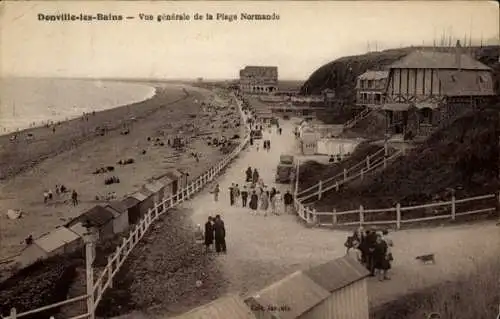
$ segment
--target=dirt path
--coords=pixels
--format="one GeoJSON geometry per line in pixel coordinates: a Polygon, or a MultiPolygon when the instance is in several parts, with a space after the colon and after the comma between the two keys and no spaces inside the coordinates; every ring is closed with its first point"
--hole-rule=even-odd
{"type": "MultiPolygon", "coordinates": [[[[280,154],[293,151],[295,143],[292,131],[293,124],[284,122],[282,135],[270,134],[271,148],[270,153],[254,148],[245,150],[218,180],[221,190],[219,202],[215,203],[207,190],[182,206],[191,212],[195,223],[203,224],[209,215],[221,214],[227,227],[227,238],[228,254],[216,257],[228,282],[228,290],[242,295],[259,289],[295,270],[344,255],[345,249],[343,245],[347,232],[305,227],[293,216],[251,216],[248,209],[229,206],[228,188],[233,182],[242,185],[244,177],[244,170],[249,166],[256,167],[267,185],[273,185],[275,168],[279,160],[280,154]]],[[[369,282],[370,300],[372,305],[383,303],[415,289],[423,288],[473,269],[480,259],[495,256],[500,246],[499,228],[491,224],[475,224],[453,227],[401,231],[391,234],[396,246],[393,250],[396,259],[393,266],[393,277],[391,281],[381,282],[371,278],[369,282]],[[416,256],[428,253],[436,253],[436,265],[422,265],[415,260],[416,256]]]]}

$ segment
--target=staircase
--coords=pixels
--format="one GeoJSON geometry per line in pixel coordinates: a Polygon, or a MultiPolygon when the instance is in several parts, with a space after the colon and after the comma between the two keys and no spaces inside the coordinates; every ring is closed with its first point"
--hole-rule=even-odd
{"type": "Polygon", "coordinates": [[[370,114],[372,110],[369,108],[365,108],[363,111],[358,114],[353,118],[345,123],[344,122],[343,129],[345,129],[343,130],[352,128],[353,126],[361,120],[365,118],[370,114]]]}

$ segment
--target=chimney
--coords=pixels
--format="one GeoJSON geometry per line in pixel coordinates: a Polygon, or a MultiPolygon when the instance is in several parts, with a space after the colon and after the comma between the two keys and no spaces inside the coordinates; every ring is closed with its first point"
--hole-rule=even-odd
{"type": "Polygon", "coordinates": [[[461,69],[461,65],[462,49],[460,42],[460,40],[457,40],[456,44],[455,53],[455,62],[456,66],[460,72],[461,69]]]}

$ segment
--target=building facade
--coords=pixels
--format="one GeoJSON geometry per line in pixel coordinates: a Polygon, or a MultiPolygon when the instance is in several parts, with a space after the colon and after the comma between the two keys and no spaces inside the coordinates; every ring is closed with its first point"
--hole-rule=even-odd
{"type": "Polygon", "coordinates": [[[390,66],[389,74],[382,109],[386,111],[387,129],[389,134],[402,134],[407,140],[416,137],[425,137],[431,134],[437,127],[445,125],[458,116],[483,104],[495,95],[491,70],[489,67],[463,53],[461,46],[458,42],[455,51],[451,53],[415,51],[390,66]]]}
{"type": "Polygon", "coordinates": [[[388,77],[390,71],[373,71],[369,70],[357,77],[356,92],[356,106],[366,106],[370,107],[373,106],[381,105],[383,101],[383,95],[385,90],[388,77]]]}
{"type": "Polygon", "coordinates": [[[240,81],[239,85],[240,89],[243,93],[252,94],[268,94],[276,92],[278,87],[278,68],[274,66],[246,66],[244,69],[240,70],[240,81]]]}

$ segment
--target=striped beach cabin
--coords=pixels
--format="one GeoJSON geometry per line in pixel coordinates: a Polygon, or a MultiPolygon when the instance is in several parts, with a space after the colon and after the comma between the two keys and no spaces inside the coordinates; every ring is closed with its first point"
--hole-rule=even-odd
{"type": "Polygon", "coordinates": [[[201,306],[179,316],[173,319],[255,319],[257,318],[252,312],[250,308],[246,305],[242,299],[235,295],[229,295],[215,300],[207,304],[201,306]]]}

